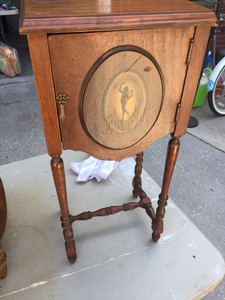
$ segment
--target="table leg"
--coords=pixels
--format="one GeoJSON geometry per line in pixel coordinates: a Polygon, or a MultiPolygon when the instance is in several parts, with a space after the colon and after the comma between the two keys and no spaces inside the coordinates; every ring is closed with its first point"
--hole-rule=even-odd
{"type": "Polygon", "coordinates": [[[136,156],[135,162],[136,161],[134,173],[135,173],[135,175],[133,179],[132,186],[133,184],[133,197],[137,198],[139,196],[140,192],[142,189],[142,183],[141,179],[142,167],[144,153],[142,152],[138,153],[136,156]]]}
{"type": "Polygon", "coordinates": [[[156,212],[156,216],[152,223],[152,227],[153,231],[152,235],[152,239],[156,242],[160,239],[160,235],[163,231],[163,220],[165,213],[168,197],[168,192],[173,173],[180,146],[180,143],[178,138],[173,137],[169,142],[168,147],[167,155],[164,172],[163,181],[161,192],[159,196],[158,205],[156,212]]]}
{"type": "Polygon", "coordinates": [[[68,259],[70,263],[74,263],[75,262],[77,257],[74,237],[73,232],[71,216],[70,216],[69,212],[67,199],[66,184],[65,176],[64,167],[63,161],[59,154],[54,156],[52,156],[51,164],[52,172],[58,197],[61,213],[61,219],[63,231],[65,242],[65,246],[68,259]]]}

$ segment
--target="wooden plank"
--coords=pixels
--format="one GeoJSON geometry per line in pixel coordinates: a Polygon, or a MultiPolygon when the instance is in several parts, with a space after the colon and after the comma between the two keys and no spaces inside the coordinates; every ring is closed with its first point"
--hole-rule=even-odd
{"type": "Polygon", "coordinates": [[[55,97],[54,88],[51,70],[50,59],[49,55],[48,48],[47,38],[45,34],[37,34],[35,35],[28,35],[28,40],[33,69],[36,84],[39,103],[40,107],[44,130],[47,146],[48,151],[49,155],[59,154],[62,151],[61,146],[61,141],[59,128],[57,111],[55,97]]]}
{"type": "Polygon", "coordinates": [[[215,18],[214,13],[206,8],[186,0],[168,0],[159,5],[157,0],[127,0],[121,1],[117,0],[103,1],[94,0],[78,1],[69,0],[65,2],[63,1],[50,1],[44,0],[40,1],[30,0],[23,0],[21,6],[20,33],[43,32],[76,32],[112,30],[147,28],[151,27],[170,26],[182,25],[205,24],[210,22],[215,24],[215,18]]]}
{"type": "Polygon", "coordinates": [[[173,135],[178,137],[184,134],[188,125],[189,120],[195,95],[197,88],[204,57],[207,45],[209,33],[210,31],[210,27],[197,27],[195,32],[194,43],[191,55],[190,64],[187,72],[186,79],[184,85],[184,89],[181,100],[180,112],[176,128],[173,135]]]}

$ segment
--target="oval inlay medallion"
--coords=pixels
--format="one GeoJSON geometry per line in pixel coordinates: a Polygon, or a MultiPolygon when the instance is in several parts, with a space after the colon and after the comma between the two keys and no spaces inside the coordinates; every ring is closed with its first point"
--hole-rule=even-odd
{"type": "Polygon", "coordinates": [[[96,62],[89,72],[84,82],[81,93],[80,100],[80,117],[82,125],[88,136],[97,143],[107,148],[114,149],[123,149],[131,146],[143,139],[153,126],[157,119],[161,109],[163,98],[163,83],[162,74],[158,65],[152,56],[143,50],[132,46],[118,47],[108,52],[96,62]]]}

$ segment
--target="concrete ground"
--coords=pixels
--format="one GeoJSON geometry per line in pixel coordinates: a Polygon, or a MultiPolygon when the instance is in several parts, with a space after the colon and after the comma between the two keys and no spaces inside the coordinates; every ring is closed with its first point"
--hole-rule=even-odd
{"type": "MultiPolygon", "coordinates": [[[[186,135],[181,138],[181,147],[170,191],[170,195],[173,200],[188,217],[217,248],[225,258],[225,224],[224,220],[225,212],[225,186],[224,182],[225,174],[225,118],[218,118],[209,110],[207,100],[202,108],[193,109],[192,115],[198,119],[200,125],[195,129],[190,129],[186,135]]],[[[46,153],[46,149],[41,122],[35,86],[25,37],[11,36],[11,43],[19,52],[24,70],[23,75],[12,78],[8,78],[1,74],[0,75],[0,164],[6,164],[27,158],[46,153]]],[[[162,173],[166,151],[167,143],[170,137],[166,136],[149,147],[145,152],[144,168],[159,186],[162,180],[162,173]]],[[[225,279],[211,294],[204,298],[208,300],[215,299],[225,299],[225,279]]]]}

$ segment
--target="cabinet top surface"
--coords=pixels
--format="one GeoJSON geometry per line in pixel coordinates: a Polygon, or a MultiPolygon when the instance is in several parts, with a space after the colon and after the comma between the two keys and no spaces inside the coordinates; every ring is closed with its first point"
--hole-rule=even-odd
{"type": "Polygon", "coordinates": [[[215,18],[214,13],[206,8],[196,4],[187,0],[100,0],[39,0],[22,0],[21,6],[20,29],[20,33],[43,32],[82,31],[133,28],[164,26],[170,24],[202,24],[215,23],[215,18]]]}

